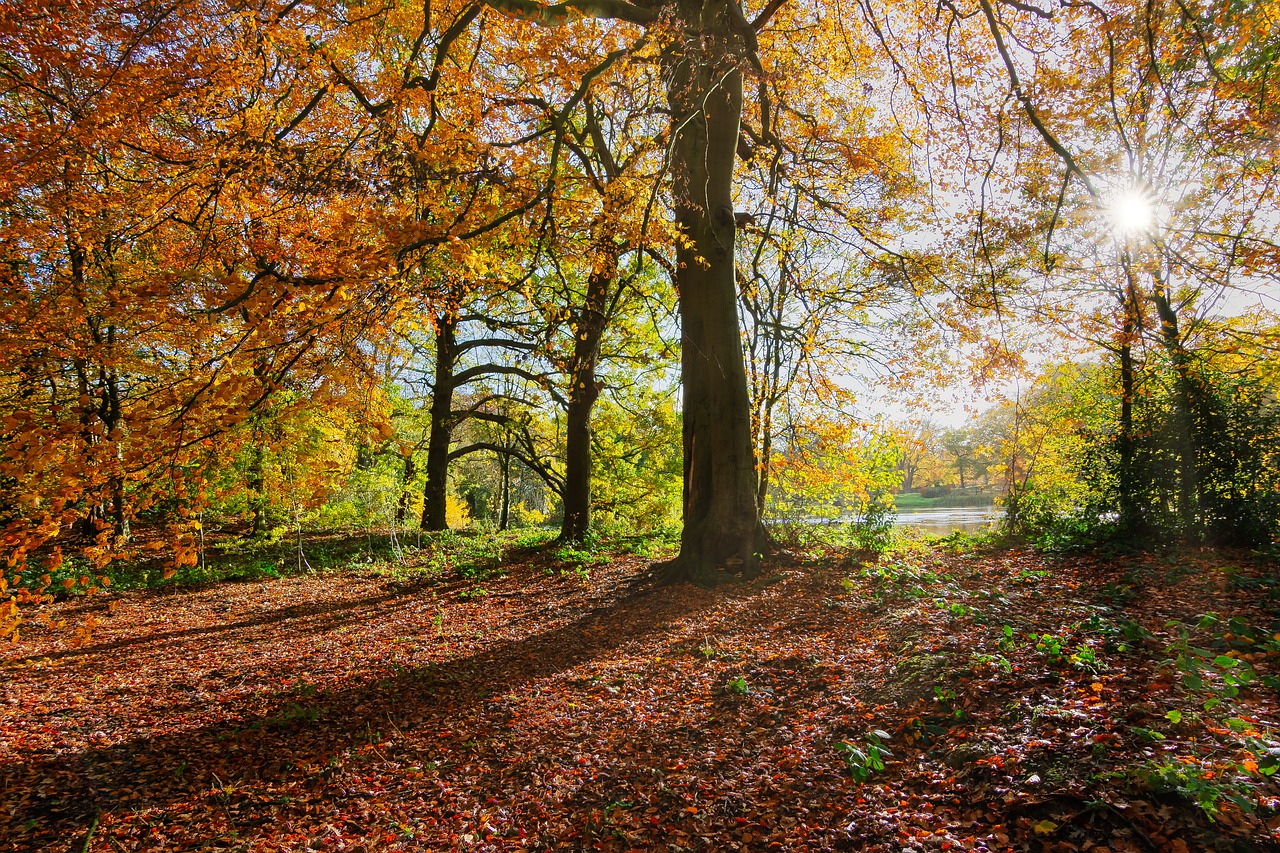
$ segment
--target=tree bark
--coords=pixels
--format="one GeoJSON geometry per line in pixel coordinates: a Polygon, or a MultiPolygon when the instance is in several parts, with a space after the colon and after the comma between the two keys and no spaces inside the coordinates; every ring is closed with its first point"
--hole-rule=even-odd
{"type": "Polygon", "coordinates": [[[575,342],[569,377],[570,381],[566,422],[566,466],[562,499],[564,510],[560,540],[566,542],[581,542],[589,531],[591,510],[590,495],[592,466],[591,451],[591,411],[601,392],[596,376],[601,344],[607,320],[606,303],[618,270],[619,248],[612,238],[604,237],[597,241],[598,260],[588,280],[586,297],[573,326],[575,342]]]}
{"type": "Polygon", "coordinates": [[[683,238],[677,249],[679,308],[682,325],[684,516],[680,555],[668,566],[664,579],[710,586],[734,576],[756,576],[764,532],[756,502],[758,485],[751,436],[750,405],[739,324],[734,254],[736,224],[732,202],[732,183],[742,109],[742,37],[736,34],[726,4],[684,0],[678,5],[685,35],[663,54],[673,119],[672,171],[675,217],[683,238]]]}
{"type": "Polygon", "coordinates": [[[452,435],[452,403],[455,384],[454,370],[457,357],[456,332],[457,319],[447,314],[436,317],[436,360],[431,412],[431,419],[425,471],[424,501],[421,528],[426,531],[447,531],[447,482],[449,462],[449,447],[452,435]]]}
{"type": "Polygon", "coordinates": [[[1200,477],[1197,447],[1201,443],[1196,431],[1195,407],[1199,397],[1193,373],[1192,359],[1181,339],[1177,314],[1168,297],[1165,283],[1158,275],[1156,285],[1151,297],[1161,323],[1161,339],[1174,372],[1173,417],[1175,447],[1179,463],[1178,519],[1183,536],[1194,539],[1202,538],[1203,532],[1199,517],[1200,495],[1200,477]]]}
{"type": "Polygon", "coordinates": [[[510,508],[510,479],[511,457],[509,453],[504,453],[500,455],[501,468],[499,530],[504,531],[509,530],[510,508]]]}
{"type": "Polygon", "coordinates": [[[401,493],[398,502],[396,516],[397,526],[403,526],[408,513],[410,501],[410,488],[417,473],[412,449],[403,457],[403,467],[401,493]]]}
{"type": "Polygon", "coordinates": [[[1133,411],[1136,388],[1136,371],[1133,352],[1133,346],[1138,334],[1140,315],[1136,288],[1131,267],[1126,260],[1127,285],[1121,301],[1123,313],[1121,335],[1117,351],[1119,366],[1121,394],[1120,420],[1117,439],[1119,518],[1121,535],[1137,535],[1143,528],[1138,500],[1141,489],[1136,462],[1136,440],[1133,411]]]}
{"type": "MultiPolygon", "coordinates": [[[[102,417],[107,436],[113,445],[112,464],[114,468],[109,483],[112,509],[113,529],[117,545],[127,544],[131,538],[130,514],[123,470],[123,441],[121,435],[124,425],[119,379],[115,369],[101,371],[104,394],[102,417]]],[[[114,345],[114,327],[108,331],[108,343],[114,345]]]]}

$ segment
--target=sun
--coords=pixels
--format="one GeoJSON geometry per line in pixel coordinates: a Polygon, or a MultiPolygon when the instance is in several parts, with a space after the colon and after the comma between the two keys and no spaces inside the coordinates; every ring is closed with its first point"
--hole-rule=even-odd
{"type": "Polygon", "coordinates": [[[1155,221],[1155,206],[1148,194],[1139,189],[1131,189],[1114,197],[1108,206],[1108,216],[1114,229],[1119,235],[1126,236],[1144,233],[1150,230],[1155,221]]]}

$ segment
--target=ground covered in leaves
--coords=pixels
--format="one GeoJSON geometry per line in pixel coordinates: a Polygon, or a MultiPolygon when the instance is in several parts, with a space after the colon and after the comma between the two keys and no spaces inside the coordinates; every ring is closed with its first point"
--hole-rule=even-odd
{"type": "Polygon", "coordinates": [[[175,594],[129,591],[47,606],[0,669],[0,849],[26,851],[293,850],[886,850],[1175,851],[1276,849],[1278,807],[1280,642],[1269,566],[1241,554],[1104,555],[1051,559],[1025,550],[958,553],[943,546],[902,550],[867,566],[834,554],[781,553],[757,582],[707,591],[645,582],[650,563],[638,556],[565,560],[563,551],[526,552],[476,578],[448,569],[347,572],[216,585],[175,594]],[[88,612],[102,620],[86,644],[70,647],[71,628],[88,612]]]}

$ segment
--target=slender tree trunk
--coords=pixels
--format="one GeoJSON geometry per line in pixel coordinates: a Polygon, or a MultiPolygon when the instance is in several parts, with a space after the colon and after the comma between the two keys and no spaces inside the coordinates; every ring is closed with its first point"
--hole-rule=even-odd
{"type": "Polygon", "coordinates": [[[261,437],[257,437],[252,452],[246,474],[246,482],[250,513],[250,536],[256,536],[261,533],[265,526],[265,509],[266,503],[264,465],[265,452],[261,437]]]}
{"type": "MultiPolygon", "coordinates": [[[[84,458],[83,462],[90,470],[96,466],[95,449],[98,439],[93,429],[93,422],[98,414],[98,406],[90,380],[90,365],[85,358],[76,358],[73,362],[79,394],[79,419],[84,458]]],[[[73,230],[68,222],[68,246],[71,271],[72,291],[81,308],[85,307],[85,279],[88,254],[85,247],[71,237],[73,230]]],[[[96,489],[85,494],[87,506],[84,518],[80,522],[82,535],[95,539],[104,526],[105,510],[96,489]]],[[[89,334],[96,339],[97,335],[96,321],[89,319],[89,334]]]]}
{"type": "Polygon", "coordinates": [[[1117,351],[1119,366],[1121,397],[1120,421],[1117,439],[1119,510],[1121,534],[1135,535],[1141,532],[1142,524],[1138,500],[1141,490],[1136,463],[1136,440],[1133,411],[1136,389],[1136,373],[1133,350],[1139,327],[1139,306],[1132,271],[1126,262],[1127,286],[1123,299],[1123,314],[1121,335],[1117,351]]]}
{"type": "Polygon", "coordinates": [[[417,473],[412,450],[404,456],[403,462],[402,485],[397,507],[396,518],[397,526],[403,526],[408,513],[410,498],[409,490],[417,473]]]}
{"type": "Polygon", "coordinates": [[[758,468],[756,501],[758,514],[763,518],[770,484],[772,444],[772,419],[773,403],[769,402],[762,409],[759,444],[760,458],[758,468]]]}
{"type": "Polygon", "coordinates": [[[503,453],[500,460],[501,468],[499,530],[506,531],[509,527],[510,503],[510,475],[511,457],[510,453],[503,453]]]}
{"type": "Polygon", "coordinates": [[[442,315],[436,318],[436,361],[429,436],[425,472],[424,501],[421,528],[427,531],[442,531],[447,529],[447,484],[449,461],[449,447],[452,436],[452,405],[454,385],[454,369],[457,356],[455,335],[457,320],[451,315],[442,315]]]}
{"type": "MultiPolygon", "coordinates": [[[[87,362],[82,359],[75,359],[74,366],[80,399],[79,410],[79,420],[85,465],[91,469],[97,467],[96,448],[98,437],[94,430],[94,421],[98,416],[99,407],[90,381],[87,362]]],[[[105,509],[96,488],[85,493],[86,505],[85,514],[80,523],[81,534],[87,538],[96,538],[105,526],[105,509]]]]}
{"type": "MultiPolygon", "coordinates": [[[[112,444],[112,464],[114,468],[109,481],[112,511],[113,529],[117,544],[124,545],[131,537],[131,531],[123,467],[123,412],[120,391],[119,377],[113,368],[100,370],[100,381],[103,388],[104,398],[101,410],[106,436],[112,444]]],[[[109,327],[107,334],[107,345],[113,349],[115,341],[115,327],[109,327]]]]}
{"type": "Polygon", "coordinates": [[[684,516],[680,555],[669,565],[665,580],[712,585],[732,575],[753,576],[758,573],[758,550],[765,542],[757,503],[758,487],[751,435],[750,405],[739,324],[734,257],[735,219],[732,203],[732,182],[742,108],[741,46],[736,43],[725,6],[685,0],[678,5],[685,27],[684,38],[664,53],[673,121],[672,173],[675,216],[684,239],[677,248],[679,307],[682,325],[684,516]]]}
{"type": "Polygon", "coordinates": [[[762,335],[764,339],[764,363],[762,367],[754,370],[755,380],[752,384],[755,408],[753,418],[754,446],[758,453],[756,479],[756,497],[757,513],[763,518],[771,480],[772,442],[772,414],[783,393],[783,379],[782,375],[784,342],[781,333],[781,294],[773,309],[762,335]]]}
{"type": "Polygon", "coordinates": [[[1176,311],[1168,299],[1165,282],[1157,276],[1157,285],[1151,297],[1161,322],[1161,339],[1174,371],[1174,424],[1175,446],[1179,461],[1179,502],[1178,510],[1179,522],[1184,536],[1199,538],[1203,533],[1199,520],[1199,463],[1197,449],[1199,438],[1196,432],[1194,409],[1198,397],[1193,371],[1191,355],[1182,343],[1176,311]]]}
{"type": "Polygon", "coordinates": [[[590,493],[592,466],[591,451],[591,411],[601,392],[596,376],[601,343],[606,324],[606,302],[618,270],[619,247],[610,237],[597,240],[598,260],[588,282],[585,300],[574,325],[575,343],[571,368],[566,423],[566,467],[562,499],[564,511],[560,541],[581,542],[587,534],[590,524],[590,493]]]}

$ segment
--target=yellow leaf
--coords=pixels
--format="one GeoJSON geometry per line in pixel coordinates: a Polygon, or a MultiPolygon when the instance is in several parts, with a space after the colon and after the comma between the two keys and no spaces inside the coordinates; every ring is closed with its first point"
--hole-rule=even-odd
{"type": "Polygon", "coordinates": [[[1036,824],[1033,828],[1035,833],[1039,835],[1049,835],[1055,832],[1058,828],[1058,824],[1050,820],[1046,819],[1036,824]]]}

